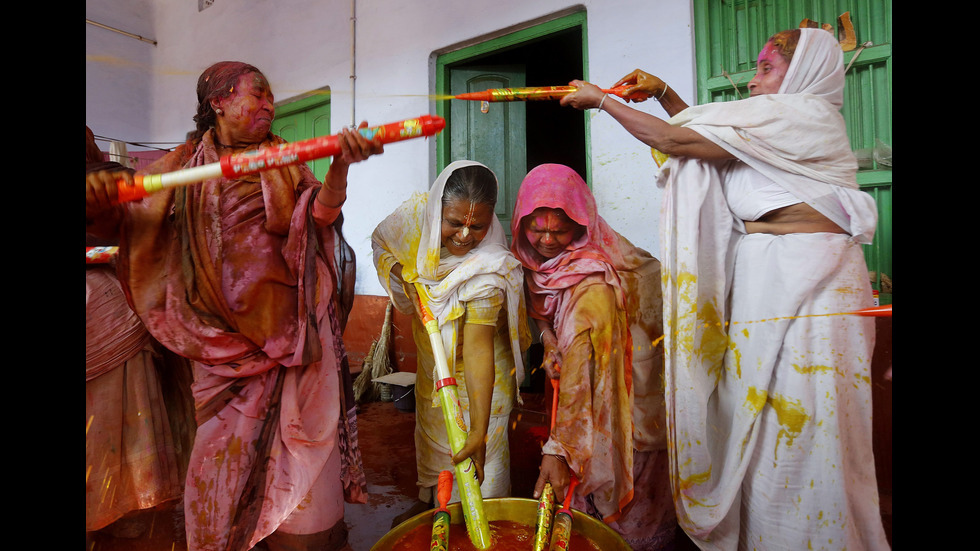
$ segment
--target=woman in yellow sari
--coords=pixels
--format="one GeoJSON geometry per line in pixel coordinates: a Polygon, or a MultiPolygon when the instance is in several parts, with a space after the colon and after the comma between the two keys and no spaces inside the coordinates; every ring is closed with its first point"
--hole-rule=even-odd
{"type": "MultiPolygon", "coordinates": [[[[420,503],[395,519],[394,525],[432,506],[434,491],[440,472],[471,456],[475,461],[483,499],[510,495],[510,464],[508,440],[508,421],[524,372],[522,353],[531,342],[524,311],[522,266],[507,248],[504,230],[494,212],[497,194],[497,180],[490,168],[472,161],[456,161],[444,169],[427,193],[416,193],[380,223],[372,235],[372,243],[379,279],[399,311],[413,315],[413,333],[418,352],[417,382],[414,389],[417,405],[415,439],[420,503]],[[461,408],[469,430],[466,444],[456,455],[452,454],[434,382],[434,360],[428,335],[417,314],[418,298],[414,283],[423,283],[429,308],[438,322],[450,369],[458,385],[461,408]]],[[[452,501],[459,501],[458,489],[454,488],[452,501]]]]}

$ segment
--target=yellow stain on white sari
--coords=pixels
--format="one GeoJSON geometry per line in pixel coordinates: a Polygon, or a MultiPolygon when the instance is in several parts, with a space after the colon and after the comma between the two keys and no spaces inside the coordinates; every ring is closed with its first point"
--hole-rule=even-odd
{"type": "Polygon", "coordinates": [[[821,373],[823,372],[828,373],[836,372],[837,374],[841,374],[835,367],[826,365],[818,365],[810,364],[808,365],[792,364],[793,369],[797,372],[805,375],[821,373]]]}
{"type": "Polygon", "coordinates": [[[675,328],[668,327],[677,337],[677,345],[684,356],[691,357],[697,354],[701,359],[701,365],[707,366],[711,375],[717,380],[721,372],[721,361],[728,346],[727,324],[722,320],[713,302],[698,304],[697,276],[689,272],[678,272],[675,284],[678,291],[677,302],[687,307],[679,310],[677,321],[679,326],[675,328]]]}
{"type": "MultiPolygon", "coordinates": [[[[792,364],[793,370],[801,374],[808,375],[823,373],[835,374],[843,379],[847,375],[836,367],[827,365],[816,365],[812,364],[806,365],[792,364]]],[[[860,385],[871,385],[871,379],[869,375],[865,373],[852,373],[855,388],[860,385]]]]}
{"type": "MultiPolygon", "coordinates": [[[[729,339],[728,347],[731,352],[731,356],[737,378],[741,378],[742,374],[741,369],[741,362],[742,356],[740,351],[736,345],[734,340],[729,339]]],[[[748,337],[748,330],[743,330],[744,336],[748,337]]]]}
{"type": "Polygon", "coordinates": [[[801,433],[804,425],[811,419],[799,400],[794,400],[778,395],[770,395],[767,401],[776,413],[780,428],[774,448],[774,465],[777,459],[781,440],[785,439],[786,448],[792,446],[794,438],[801,433]]]}
{"type": "Polygon", "coordinates": [[[760,390],[754,387],[749,387],[748,390],[745,401],[745,407],[751,411],[753,416],[760,413],[767,402],[768,392],[764,390],[760,390]]]}
{"type": "Polygon", "coordinates": [[[715,506],[712,504],[707,504],[691,496],[690,490],[711,480],[711,467],[709,466],[708,470],[700,473],[694,473],[687,476],[682,476],[678,477],[678,481],[677,490],[687,504],[705,507],[715,506]]]}

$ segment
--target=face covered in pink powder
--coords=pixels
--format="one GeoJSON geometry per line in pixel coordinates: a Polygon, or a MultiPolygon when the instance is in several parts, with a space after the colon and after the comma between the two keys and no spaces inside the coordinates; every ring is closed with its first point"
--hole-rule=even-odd
{"type": "Polygon", "coordinates": [[[751,97],[767,94],[777,94],[790,64],[779,52],[770,40],[762,49],[757,60],[757,73],[747,85],[751,97]]]}

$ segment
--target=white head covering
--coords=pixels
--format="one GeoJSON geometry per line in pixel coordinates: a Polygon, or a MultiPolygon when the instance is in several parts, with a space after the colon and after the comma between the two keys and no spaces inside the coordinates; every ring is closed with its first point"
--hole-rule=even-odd
{"type": "Polygon", "coordinates": [[[839,110],[843,105],[844,69],[842,51],[838,42],[832,34],[821,29],[801,28],[801,35],[795,52],[783,81],[778,91],[781,94],[792,94],[799,93],[816,95],[827,101],[839,110]]]}
{"type": "MultiPolygon", "coordinates": [[[[688,127],[703,135],[813,207],[853,236],[860,243],[870,243],[876,229],[877,211],[873,197],[859,189],[856,179],[857,161],[852,151],[840,109],[842,105],[844,81],[843,52],[831,33],[821,29],[800,29],[801,36],[787,72],[778,92],[727,102],[720,102],[694,106],[682,111],[668,121],[671,125],[688,127]]],[[[665,178],[671,165],[668,161],[660,176],[665,178]]]]}
{"type": "MultiPolygon", "coordinates": [[[[478,162],[463,160],[453,162],[442,171],[427,193],[416,193],[377,226],[372,236],[374,259],[379,278],[397,308],[402,312],[414,315],[414,308],[404,293],[401,283],[391,272],[392,265],[402,264],[402,278],[409,283],[423,283],[430,311],[439,324],[447,352],[455,349],[458,320],[463,318],[465,302],[492,296],[500,288],[504,293],[509,328],[517,373],[517,385],[523,381],[524,373],[521,351],[521,327],[524,314],[522,266],[507,247],[504,228],[494,213],[488,233],[481,242],[462,256],[451,255],[442,245],[442,197],[447,180],[455,170],[469,166],[485,166],[478,162]]],[[[449,353],[450,362],[456,356],[449,353]]]]}
{"type": "Polygon", "coordinates": [[[452,255],[442,247],[442,202],[444,190],[449,177],[457,170],[469,166],[486,166],[478,162],[467,160],[459,160],[453,162],[442,171],[430,188],[421,227],[421,241],[418,248],[416,266],[419,278],[428,284],[439,281],[462,263],[473,256],[489,253],[501,248],[507,249],[505,231],[496,214],[493,215],[489,231],[482,241],[462,256],[452,255]]]}

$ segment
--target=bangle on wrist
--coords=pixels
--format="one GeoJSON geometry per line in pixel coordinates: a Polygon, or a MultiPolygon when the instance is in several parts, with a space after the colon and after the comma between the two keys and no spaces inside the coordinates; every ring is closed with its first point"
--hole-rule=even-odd
{"type": "Polygon", "coordinates": [[[666,93],[668,87],[665,83],[665,86],[661,94],[657,99],[657,101],[660,101],[666,93]]]}
{"type": "Polygon", "coordinates": [[[603,106],[603,104],[607,96],[607,94],[604,94],[598,105],[597,109],[601,111],[603,106]]]}

